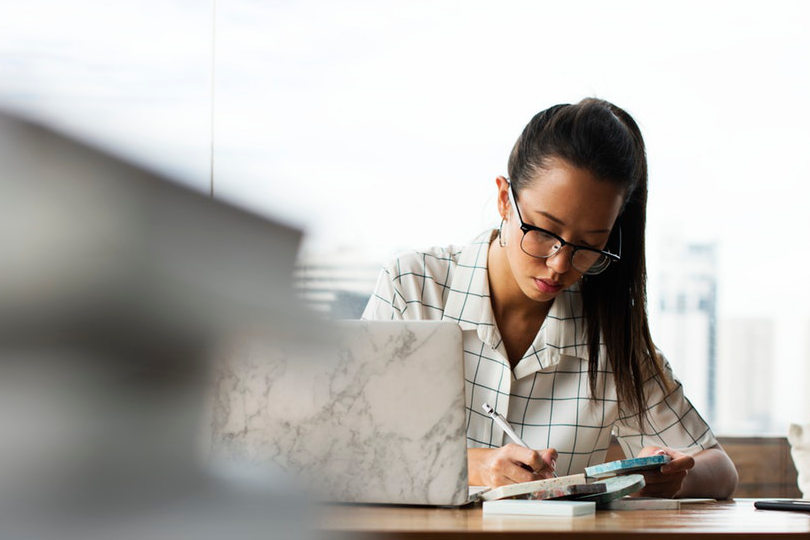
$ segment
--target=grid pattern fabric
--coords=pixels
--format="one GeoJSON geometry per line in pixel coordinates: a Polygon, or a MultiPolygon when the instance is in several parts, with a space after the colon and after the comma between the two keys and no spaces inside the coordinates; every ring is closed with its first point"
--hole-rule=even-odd
{"type": "Polygon", "coordinates": [[[496,231],[486,231],[465,247],[436,248],[403,254],[384,267],[362,318],[384,320],[448,320],[457,322],[462,329],[464,352],[468,447],[499,447],[511,441],[483,411],[482,406],[486,401],[505,416],[528,446],[536,449],[555,448],[558,452],[557,469],[560,474],[581,473],[587,467],[604,461],[612,432],[616,435],[626,454],[634,456],[646,445],[667,446],[690,454],[714,445],[716,441],[709,427],[684,395],[682,386],[673,376],[670,366],[665,361],[665,370],[675,384],[668,394],[662,381],[653,376],[645,382],[649,423],[639,426],[635,416],[623,410],[617,400],[613,374],[606,362],[600,359],[596,394],[591,397],[588,382],[588,355],[580,290],[575,286],[564,291],[555,299],[537,335],[521,360],[512,369],[492,312],[487,272],[487,253],[496,231]]]}

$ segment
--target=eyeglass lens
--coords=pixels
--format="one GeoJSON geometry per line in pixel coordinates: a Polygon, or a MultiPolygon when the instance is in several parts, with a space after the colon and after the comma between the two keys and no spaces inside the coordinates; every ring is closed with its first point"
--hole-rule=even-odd
{"type": "MultiPolygon", "coordinates": [[[[528,230],[524,235],[521,245],[522,249],[528,254],[536,257],[545,258],[550,257],[559,251],[562,247],[558,239],[540,231],[532,230],[528,230]]],[[[595,270],[599,271],[600,267],[606,263],[607,257],[597,252],[579,249],[574,251],[571,257],[571,263],[573,267],[582,272],[586,272],[595,270]]]]}

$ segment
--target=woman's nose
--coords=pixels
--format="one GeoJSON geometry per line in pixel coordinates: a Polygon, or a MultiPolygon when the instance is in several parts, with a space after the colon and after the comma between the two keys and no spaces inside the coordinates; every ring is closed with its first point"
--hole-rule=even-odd
{"type": "Polygon", "coordinates": [[[561,249],[546,259],[546,265],[556,273],[563,274],[570,270],[571,266],[571,254],[569,246],[563,246],[561,249]]]}

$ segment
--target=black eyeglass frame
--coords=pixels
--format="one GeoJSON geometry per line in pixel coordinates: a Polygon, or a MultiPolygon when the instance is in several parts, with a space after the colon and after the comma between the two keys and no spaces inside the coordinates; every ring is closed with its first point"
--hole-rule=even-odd
{"type": "Polygon", "coordinates": [[[571,246],[572,250],[569,259],[573,267],[573,259],[577,251],[582,250],[600,254],[607,257],[607,265],[592,272],[593,265],[588,270],[584,271],[576,269],[586,275],[597,275],[605,271],[609,266],[611,262],[617,262],[621,260],[621,249],[622,245],[621,228],[618,228],[618,255],[608,251],[574,244],[565,240],[557,234],[547,230],[524,222],[518,206],[516,202],[516,197],[513,186],[510,180],[506,178],[509,188],[509,198],[516,211],[520,224],[520,228],[523,233],[521,240],[521,250],[528,255],[536,258],[547,259],[555,255],[567,245],[571,246]],[[552,253],[546,256],[539,256],[528,252],[523,246],[523,241],[526,235],[530,231],[536,231],[549,236],[555,239],[559,242],[559,247],[552,253]]]}

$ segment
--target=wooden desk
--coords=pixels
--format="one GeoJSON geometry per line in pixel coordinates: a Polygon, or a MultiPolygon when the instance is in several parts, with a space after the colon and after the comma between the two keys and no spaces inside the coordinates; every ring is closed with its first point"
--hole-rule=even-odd
{"type": "Polygon", "coordinates": [[[320,528],[328,533],[327,538],[388,539],[441,539],[548,538],[609,540],[627,538],[683,539],[714,536],[728,539],[799,538],[810,539],[810,513],[755,510],[752,498],[717,503],[684,505],[680,511],[597,511],[596,515],[571,518],[517,516],[483,516],[480,505],[457,509],[352,505],[337,505],[324,507],[320,516],[320,528]]]}

